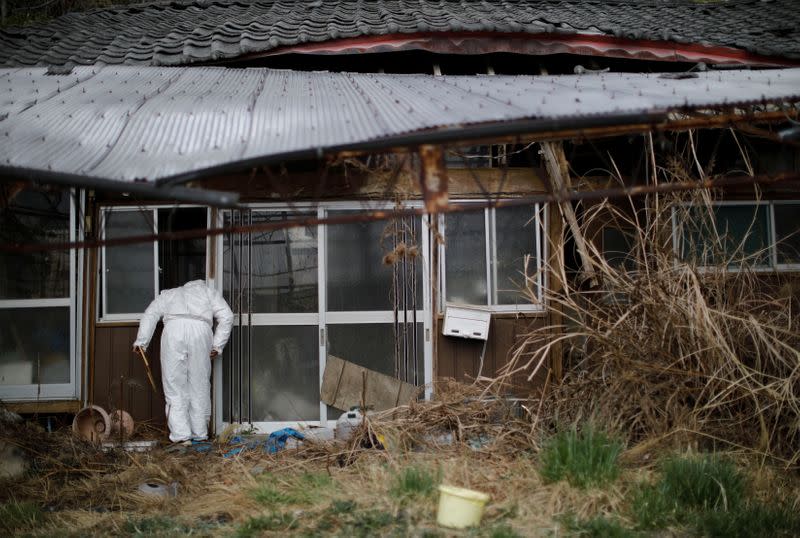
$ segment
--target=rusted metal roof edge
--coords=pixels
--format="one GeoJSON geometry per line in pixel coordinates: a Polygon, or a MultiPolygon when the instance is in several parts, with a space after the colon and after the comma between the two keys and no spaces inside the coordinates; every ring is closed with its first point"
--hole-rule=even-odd
{"type": "MultiPolygon", "coordinates": [[[[681,120],[670,119],[670,115],[679,111],[664,110],[646,112],[551,119],[524,119],[512,121],[494,122],[422,131],[348,144],[306,149],[243,159],[158,179],[155,183],[160,186],[177,185],[218,176],[231,175],[264,166],[282,163],[312,160],[341,156],[354,156],[382,152],[395,152],[412,150],[424,145],[440,145],[463,144],[514,139],[521,142],[533,139],[550,140],[578,137],[584,138],[612,136],[654,130],[663,131],[710,127],[725,127],[744,122],[779,121],[788,117],[786,111],[778,111],[749,114],[732,114],[685,118],[681,120]]],[[[697,112],[690,109],[683,112],[697,112]]],[[[800,101],[800,94],[795,99],[800,101]]]]}

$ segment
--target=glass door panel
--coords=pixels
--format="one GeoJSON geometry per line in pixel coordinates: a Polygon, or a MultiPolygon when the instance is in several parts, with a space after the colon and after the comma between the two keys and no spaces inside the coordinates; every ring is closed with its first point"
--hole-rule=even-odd
{"type": "MultiPolygon", "coordinates": [[[[319,394],[319,331],[317,260],[318,239],[316,226],[274,230],[265,230],[225,237],[223,253],[223,284],[235,316],[235,327],[224,357],[223,369],[223,417],[228,422],[281,422],[318,421],[320,417],[319,394]]],[[[227,213],[224,220],[225,225],[259,225],[306,216],[286,211],[253,210],[227,213]]]]}
{"type": "Polygon", "coordinates": [[[250,380],[251,422],[318,421],[320,417],[319,398],[319,373],[318,326],[262,326],[252,327],[252,338],[250,380]]]}
{"type": "MultiPolygon", "coordinates": [[[[264,313],[318,313],[317,258],[317,227],[302,227],[252,233],[251,277],[253,312],[264,313]]],[[[285,212],[277,213],[254,213],[252,217],[253,224],[276,222],[298,217],[285,212]]]]}

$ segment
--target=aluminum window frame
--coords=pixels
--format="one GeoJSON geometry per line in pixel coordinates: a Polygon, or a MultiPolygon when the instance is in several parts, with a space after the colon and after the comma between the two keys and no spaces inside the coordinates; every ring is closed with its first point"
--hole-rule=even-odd
{"type": "Polygon", "coordinates": [[[800,200],[776,200],[771,202],[771,222],[772,232],[774,240],[771,246],[773,258],[773,265],[777,271],[784,272],[800,272],[800,262],[794,263],[778,263],[778,250],[777,246],[779,241],[777,234],[777,228],[775,216],[775,206],[782,205],[794,205],[800,207],[800,200]]]}
{"type": "MultiPolygon", "coordinates": [[[[211,218],[211,209],[205,206],[194,204],[164,205],[152,204],[137,206],[125,206],[105,205],[99,207],[100,233],[101,240],[106,240],[106,221],[108,213],[121,212],[150,212],[152,216],[153,228],[152,233],[157,234],[159,225],[158,216],[159,211],[165,209],[183,209],[202,208],[206,210],[206,227],[210,228],[211,218]]],[[[108,247],[102,246],[100,256],[100,265],[98,269],[100,273],[100,278],[98,283],[101,287],[96,307],[98,313],[95,321],[99,323],[130,322],[139,322],[145,312],[117,313],[107,313],[107,287],[108,283],[106,265],[106,252],[108,247]]],[[[153,288],[154,292],[152,300],[156,298],[160,292],[159,241],[153,241],[153,288]]],[[[205,243],[205,254],[206,258],[205,269],[205,281],[213,286],[214,282],[209,277],[212,262],[210,258],[212,236],[206,236],[205,243]]]]}
{"type": "MultiPolygon", "coordinates": [[[[774,209],[776,205],[800,205],[800,200],[720,200],[711,202],[711,207],[740,206],[767,206],[767,227],[769,235],[767,239],[768,257],[768,265],[751,266],[748,270],[758,273],[781,272],[795,272],[800,271],[800,263],[788,264],[780,264],[777,260],[777,247],[778,241],[774,209]]],[[[678,222],[677,210],[673,207],[671,215],[673,250],[676,257],[676,263],[683,259],[682,251],[684,247],[683,240],[683,227],[678,222]]],[[[722,268],[717,265],[703,265],[696,267],[700,273],[722,268]]],[[[703,207],[699,204],[687,202],[678,204],[682,207],[703,207]]],[[[734,273],[742,271],[739,267],[727,267],[723,268],[729,272],[734,273]]]]}
{"type": "MultiPolygon", "coordinates": [[[[77,320],[78,290],[77,281],[83,275],[78,266],[77,249],[71,248],[69,252],[69,276],[68,297],[0,300],[0,310],[44,308],[61,308],[65,307],[69,309],[67,330],[69,339],[69,364],[70,379],[68,383],[0,385],[0,399],[7,401],[67,400],[79,398],[80,363],[78,356],[81,325],[77,320]]],[[[79,222],[76,213],[76,202],[82,211],[83,206],[79,200],[79,192],[74,189],[64,191],[69,198],[68,235],[70,243],[76,241],[77,233],[83,231],[83,222],[79,222]]]]}
{"type": "MultiPolygon", "coordinates": [[[[498,304],[498,293],[501,289],[497,286],[497,229],[496,214],[497,208],[493,207],[483,208],[484,216],[484,244],[486,268],[487,296],[486,304],[470,305],[488,308],[493,314],[512,313],[520,313],[541,314],[547,309],[544,300],[544,288],[547,284],[546,276],[543,274],[544,258],[548,255],[547,242],[543,240],[547,232],[547,204],[536,203],[532,205],[534,210],[533,227],[535,249],[536,263],[535,267],[537,303],[498,304]]],[[[442,314],[447,303],[446,261],[447,257],[445,243],[447,238],[446,215],[440,214],[438,218],[439,226],[445,241],[439,244],[439,263],[438,272],[440,285],[439,294],[439,306],[438,313],[442,314]]],[[[453,202],[467,204],[480,202],[472,200],[457,200],[453,202]]]]}

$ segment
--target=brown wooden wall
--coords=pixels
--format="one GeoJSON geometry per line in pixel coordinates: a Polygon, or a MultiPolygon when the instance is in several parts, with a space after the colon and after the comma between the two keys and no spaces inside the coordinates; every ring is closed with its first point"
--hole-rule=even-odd
{"type": "Polygon", "coordinates": [[[99,405],[108,411],[121,408],[129,412],[139,425],[145,422],[160,428],[165,425],[165,404],[161,388],[160,347],[160,329],[156,331],[147,353],[158,393],[154,393],[149,383],[141,357],[132,352],[132,345],[136,337],[138,324],[116,325],[98,325],[95,330],[94,349],[94,366],[90,378],[91,387],[89,402],[99,405]]]}
{"type": "MultiPolygon", "coordinates": [[[[543,327],[549,322],[549,316],[541,315],[526,317],[499,317],[495,314],[491,320],[482,373],[483,377],[496,377],[500,371],[510,360],[514,347],[532,330],[543,327]]],[[[437,336],[437,356],[434,360],[434,373],[437,378],[452,378],[460,381],[471,382],[478,374],[483,341],[465,339],[443,335],[440,331],[437,336]]],[[[547,362],[532,383],[527,382],[524,375],[515,375],[513,391],[521,396],[540,383],[546,376],[551,363],[547,362]]],[[[439,328],[444,323],[440,315],[439,328]]]]}

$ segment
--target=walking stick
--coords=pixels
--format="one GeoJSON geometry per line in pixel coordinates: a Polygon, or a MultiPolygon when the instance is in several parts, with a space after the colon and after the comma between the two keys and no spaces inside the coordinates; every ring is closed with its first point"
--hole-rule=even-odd
{"type": "Polygon", "coordinates": [[[148,379],[153,389],[156,394],[158,392],[154,380],[148,360],[144,352],[141,347],[136,347],[144,363],[145,368],[148,379]]]}

